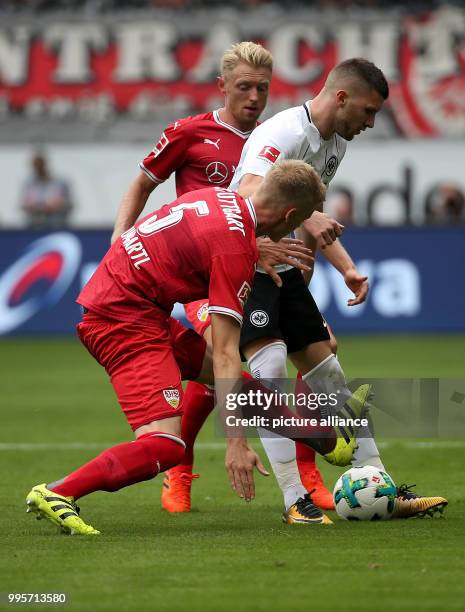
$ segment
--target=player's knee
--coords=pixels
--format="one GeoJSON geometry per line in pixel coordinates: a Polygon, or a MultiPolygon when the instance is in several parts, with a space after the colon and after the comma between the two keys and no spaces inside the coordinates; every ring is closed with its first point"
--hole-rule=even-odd
{"type": "Polygon", "coordinates": [[[150,433],[138,438],[136,443],[143,443],[146,448],[148,463],[156,465],[156,472],[147,478],[151,478],[155,476],[159,473],[167,470],[179,464],[183,459],[185,452],[185,444],[182,439],[178,436],[162,432],[150,433]]]}
{"type": "Polygon", "coordinates": [[[169,452],[163,459],[160,463],[160,469],[159,471],[163,472],[167,470],[172,468],[181,463],[185,455],[185,450],[186,448],[184,443],[180,438],[178,441],[170,440],[170,447],[169,452]]]}
{"type": "Polygon", "coordinates": [[[275,341],[260,349],[248,360],[248,364],[254,378],[265,379],[287,378],[287,349],[286,344],[282,341],[275,341]]]}
{"type": "Polygon", "coordinates": [[[185,443],[178,437],[160,432],[143,434],[134,442],[122,444],[104,451],[97,459],[101,472],[105,477],[105,484],[103,490],[112,492],[135,483],[152,479],[159,473],[167,470],[179,464],[183,459],[185,452],[185,443]]]}

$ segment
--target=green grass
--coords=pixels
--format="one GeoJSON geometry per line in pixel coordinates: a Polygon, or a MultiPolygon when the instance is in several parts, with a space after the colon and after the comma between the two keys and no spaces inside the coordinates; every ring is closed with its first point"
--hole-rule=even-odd
{"type": "MultiPolygon", "coordinates": [[[[0,348],[2,424],[0,442],[2,512],[0,520],[2,539],[0,591],[31,592],[68,592],[71,610],[143,610],[282,611],[302,608],[306,610],[409,610],[414,606],[424,610],[463,610],[465,598],[463,540],[465,508],[463,473],[464,440],[433,442],[437,448],[418,447],[415,440],[385,440],[383,458],[396,482],[417,482],[420,491],[446,495],[450,501],[446,520],[391,521],[384,523],[347,523],[336,519],[334,527],[287,527],[280,523],[281,500],[275,481],[257,476],[257,499],[249,505],[240,501],[231,493],[223,466],[223,450],[210,422],[201,434],[196,467],[203,477],[194,483],[193,513],[174,517],[159,510],[160,478],[111,494],[97,493],[82,500],[83,517],[100,529],[103,535],[96,539],[61,537],[48,523],[37,522],[23,512],[25,495],[33,483],[56,479],[94,456],[107,445],[126,440],[130,437],[104,372],[74,340],[2,340],[0,348]],[[42,450],[5,445],[16,443],[45,444],[42,450]]],[[[463,378],[463,337],[339,337],[340,359],[351,377],[408,376],[463,378]]],[[[321,468],[331,485],[341,471],[326,465],[321,468]]]]}

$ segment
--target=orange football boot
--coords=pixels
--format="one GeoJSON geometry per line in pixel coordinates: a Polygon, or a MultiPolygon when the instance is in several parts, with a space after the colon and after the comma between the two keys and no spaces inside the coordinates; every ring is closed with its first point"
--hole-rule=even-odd
{"type": "Polygon", "coordinates": [[[199,478],[199,475],[186,470],[186,466],[180,465],[165,472],[165,476],[162,490],[161,501],[163,509],[171,513],[191,512],[191,490],[192,480],[199,478]]]}
{"type": "Polygon", "coordinates": [[[321,509],[326,510],[334,510],[335,507],[332,493],[327,489],[324,483],[320,472],[314,463],[299,463],[299,469],[301,480],[303,485],[311,495],[312,502],[321,509]]]}

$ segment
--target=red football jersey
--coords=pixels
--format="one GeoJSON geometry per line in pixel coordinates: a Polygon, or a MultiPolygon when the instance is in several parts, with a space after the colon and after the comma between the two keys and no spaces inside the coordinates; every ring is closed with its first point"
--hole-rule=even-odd
{"type": "Polygon", "coordinates": [[[153,150],[140,164],[140,168],[156,183],[164,182],[172,173],[176,171],[176,192],[178,197],[187,192],[204,187],[218,186],[227,187],[230,183],[241,155],[242,149],[251,132],[243,132],[220,120],[218,110],[178,120],[168,126],[153,150]]]}
{"type": "Polygon", "coordinates": [[[249,293],[258,255],[255,240],[256,217],[252,204],[234,192],[219,188],[208,188],[188,193],[144,218],[126,232],[114,243],[77,299],[78,303],[102,316],[123,321],[150,323],[154,308],[161,308],[169,314],[175,302],[185,303],[209,297],[209,312],[227,314],[242,323],[243,306],[249,293]]]}

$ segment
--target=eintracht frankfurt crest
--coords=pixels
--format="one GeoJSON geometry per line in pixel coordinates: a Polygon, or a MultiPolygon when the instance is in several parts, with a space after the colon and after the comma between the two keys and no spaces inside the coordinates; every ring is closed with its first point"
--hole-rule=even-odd
{"type": "Polygon", "coordinates": [[[325,175],[329,177],[333,176],[337,168],[338,162],[336,155],[332,155],[327,162],[325,166],[324,172],[324,176],[325,175]]]}
{"type": "Polygon", "coordinates": [[[180,393],[178,389],[164,389],[163,392],[164,397],[168,404],[175,409],[179,408],[180,398],[180,393]]]}

